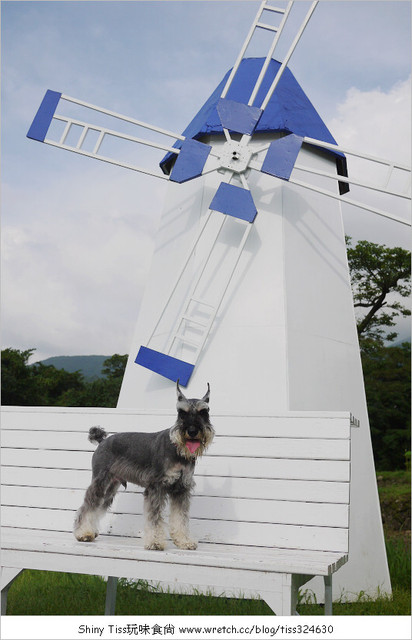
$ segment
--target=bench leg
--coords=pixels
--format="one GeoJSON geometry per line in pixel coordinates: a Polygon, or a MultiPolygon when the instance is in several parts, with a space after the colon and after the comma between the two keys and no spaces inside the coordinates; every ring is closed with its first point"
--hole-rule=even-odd
{"type": "Polygon", "coordinates": [[[9,586],[8,586],[1,590],[1,616],[2,616],[6,615],[7,605],[7,597],[9,586]]]}
{"type": "Polygon", "coordinates": [[[276,615],[281,616],[285,616],[298,615],[296,610],[299,586],[300,586],[299,577],[291,574],[275,574],[274,579],[273,591],[270,592],[266,591],[260,593],[261,596],[276,615]]]}
{"type": "Polygon", "coordinates": [[[324,576],[325,595],[324,614],[325,615],[332,615],[332,575],[324,576]]]}
{"type": "Polygon", "coordinates": [[[108,576],[106,592],[105,615],[115,615],[115,611],[117,590],[117,585],[118,581],[117,577],[108,576]]]}
{"type": "Polygon", "coordinates": [[[8,591],[12,583],[23,570],[21,569],[14,569],[5,567],[1,569],[1,616],[6,615],[7,605],[7,599],[8,591]]]}

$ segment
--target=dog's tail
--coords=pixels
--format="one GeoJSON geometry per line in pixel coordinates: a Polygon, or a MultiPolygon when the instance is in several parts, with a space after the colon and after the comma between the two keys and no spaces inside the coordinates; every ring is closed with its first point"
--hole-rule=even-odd
{"type": "Polygon", "coordinates": [[[90,427],[88,439],[90,442],[94,442],[101,443],[107,436],[107,434],[105,430],[99,427],[96,426],[91,428],[90,427]]]}

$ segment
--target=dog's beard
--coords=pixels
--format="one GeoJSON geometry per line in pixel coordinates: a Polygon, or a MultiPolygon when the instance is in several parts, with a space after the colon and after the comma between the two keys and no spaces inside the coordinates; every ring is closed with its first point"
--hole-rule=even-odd
{"type": "Polygon", "coordinates": [[[170,440],[176,445],[179,455],[189,460],[194,460],[203,455],[213,439],[214,431],[211,425],[206,427],[199,431],[196,438],[190,438],[185,429],[177,422],[172,428],[170,432],[170,440]]]}

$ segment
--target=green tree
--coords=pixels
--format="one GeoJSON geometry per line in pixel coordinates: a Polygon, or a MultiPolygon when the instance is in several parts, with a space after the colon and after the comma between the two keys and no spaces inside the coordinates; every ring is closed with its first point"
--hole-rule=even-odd
{"type": "Polygon", "coordinates": [[[32,375],[38,391],[38,400],[40,405],[47,406],[62,405],[61,400],[62,396],[70,391],[73,394],[82,392],[85,386],[84,376],[78,371],[70,373],[63,369],[58,369],[51,365],[45,365],[41,363],[35,363],[32,368],[32,375]]]}
{"type": "Polygon", "coordinates": [[[38,401],[38,389],[29,367],[28,366],[28,361],[36,349],[29,349],[24,351],[8,348],[1,351],[1,373],[2,405],[18,405],[25,406],[36,405],[38,401]]]}
{"type": "Polygon", "coordinates": [[[123,355],[115,354],[103,362],[102,370],[102,374],[108,378],[117,378],[123,378],[125,369],[127,363],[128,355],[123,355]]]}
{"type": "Polygon", "coordinates": [[[66,391],[59,399],[58,404],[62,406],[84,406],[107,407],[116,407],[119,394],[128,357],[127,355],[115,354],[103,362],[102,373],[104,377],[85,383],[81,390],[77,390],[73,388],[66,391]]]}
{"type": "Polygon", "coordinates": [[[410,261],[410,252],[398,247],[392,248],[362,240],[352,247],[351,238],[347,237],[347,250],[355,309],[365,312],[357,315],[357,323],[374,455],[376,467],[383,471],[404,468],[406,451],[410,448],[409,440],[410,426],[410,343],[405,343],[399,346],[387,345],[397,337],[397,332],[392,330],[400,316],[407,317],[411,311],[404,306],[402,299],[410,295],[411,266],[410,261]]]}
{"type": "Polygon", "coordinates": [[[357,326],[360,343],[362,349],[370,347],[371,341],[383,346],[384,341],[392,341],[398,336],[396,331],[385,333],[386,329],[395,326],[395,318],[409,316],[411,312],[402,304],[401,299],[409,296],[411,291],[410,281],[411,273],[410,252],[399,247],[392,248],[366,241],[360,241],[352,248],[351,237],[346,237],[347,249],[354,303],[355,308],[365,310],[365,314],[358,317],[357,326]]]}
{"type": "Polygon", "coordinates": [[[406,342],[398,346],[385,346],[375,345],[374,349],[370,348],[362,353],[362,360],[366,393],[375,461],[376,467],[380,470],[388,470],[403,469],[405,465],[405,454],[410,448],[410,428],[411,422],[410,399],[410,385],[411,381],[410,370],[411,344],[406,342]]]}
{"type": "Polygon", "coordinates": [[[46,366],[41,363],[29,364],[29,360],[35,350],[34,348],[24,351],[8,348],[1,351],[2,373],[1,377],[2,397],[2,405],[41,406],[51,406],[60,404],[61,396],[70,390],[72,394],[81,392],[84,387],[84,378],[79,372],[70,373],[62,369],[56,369],[53,365],[46,366]]]}

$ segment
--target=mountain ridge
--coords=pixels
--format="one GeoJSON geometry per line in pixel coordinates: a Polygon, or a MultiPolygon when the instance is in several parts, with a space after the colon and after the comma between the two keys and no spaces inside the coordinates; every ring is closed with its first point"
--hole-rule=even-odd
{"type": "Polygon", "coordinates": [[[40,361],[34,364],[41,364],[45,366],[53,366],[57,369],[63,369],[68,372],[71,373],[78,371],[88,380],[104,377],[102,373],[102,367],[105,360],[111,357],[110,355],[90,355],[68,356],[61,355],[63,356],[53,356],[40,361]]]}

